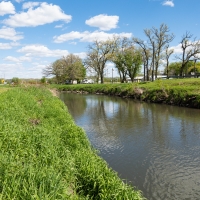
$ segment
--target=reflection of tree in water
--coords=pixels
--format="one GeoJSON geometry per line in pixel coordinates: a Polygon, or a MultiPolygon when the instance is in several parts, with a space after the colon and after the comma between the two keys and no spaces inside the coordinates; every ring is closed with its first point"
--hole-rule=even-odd
{"type": "Polygon", "coordinates": [[[132,130],[132,134],[137,135],[146,134],[148,137],[151,136],[153,140],[162,145],[168,143],[172,139],[171,137],[174,129],[179,132],[181,137],[185,135],[184,131],[190,128],[194,134],[198,129],[199,131],[199,126],[196,120],[198,120],[198,117],[193,117],[195,114],[196,116],[200,113],[197,110],[166,105],[150,104],[142,102],[134,101],[130,99],[122,99],[117,97],[97,96],[96,98],[92,99],[91,104],[94,106],[90,106],[88,110],[88,115],[92,117],[90,117],[91,123],[94,129],[97,130],[98,134],[102,134],[102,135],[106,133],[107,137],[112,136],[118,137],[123,131],[123,135],[130,134],[128,130],[132,130]]]}
{"type": "Polygon", "coordinates": [[[74,118],[79,117],[84,114],[85,110],[86,110],[87,104],[86,99],[80,94],[64,93],[64,92],[60,94],[60,97],[63,102],[64,100],[64,102],[67,106],[70,113],[74,118]]]}
{"type": "Polygon", "coordinates": [[[90,128],[94,130],[98,135],[98,137],[104,136],[108,140],[118,140],[118,137],[129,137],[138,135],[144,135],[153,141],[162,145],[167,144],[171,140],[174,133],[172,132],[178,132],[180,137],[185,140],[186,136],[191,133],[199,134],[199,127],[198,123],[199,119],[199,110],[194,109],[182,108],[174,106],[154,104],[144,103],[132,100],[133,99],[123,99],[118,97],[87,95],[81,95],[66,93],[68,94],[61,94],[61,98],[66,104],[69,110],[74,118],[79,117],[85,113],[83,112],[88,112],[86,114],[90,124],[90,128]],[[188,133],[188,128],[191,131],[188,133]]]}
{"type": "Polygon", "coordinates": [[[188,191],[199,191],[198,179],[199,171],[199,152],[200,142],[199,138],[200,134],[199,113],[200,111],[196,109],[180,108],[180,107],[147,103],[135,101],[131,99],[124,99],[117,97],[90,95],[78,95],[72,94],[77,98],[73,99],[67,95],[69,107],[73,108],[75,114],[79,106],[81,107],[81,112],[78,112],[81,119],[84,124],[88,124],[84,127],[89,131],[89,137],[92,145],[100,151],[105,160],[120,174],[122,178],[130,180],[142,190],[147,191],[147,193],[161,194],[168,190],[173,186],[173,190],[178,192],[173,194],[177,194],[185,188],[175,182],[186,185],[189,183],[188,191]]]}

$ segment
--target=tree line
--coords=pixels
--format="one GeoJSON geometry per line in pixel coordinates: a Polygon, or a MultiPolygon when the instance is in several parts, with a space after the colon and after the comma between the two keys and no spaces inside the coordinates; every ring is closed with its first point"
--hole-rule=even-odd
{"type": "Polygon", "coordinates": [[[161,66],[165,66],[165,73],[168,77],[172,74],[182,76],[189,72],[195,73],[200,71],[200,65],[198,62],[200,51],[200,40],[198,40],[191,34],[187,32],[183,35],[180,44],[181,51],[177,54],[174,49],[168,47],[175,37],[175,35],[169,31],[169,27],[165,24],[161,24],[159,28],[153,27],[149,29],[144,29],[144,33],[146,37],[145,41],[136,37],[131,38],[113,36],[105,41],[96,40],[87,46],[87,57],[83,60],[77,56],[72,54],[57,60],[48,66],[43,70],[43,74],[46,76],[54,75],[57,83],[63,83],[66,79],[71,81],[76,80],[80,81],[86,76],[86,70],[94,74],[96,78],[96,82],[104,83],[105,72],[107,63],[110,62],[114,63],[117,71],[120,77],[120,82],[127,82],[127,77],[133,82],[138,73],[143,69],[143,73],[144,81],[148,81],[156,79],[158,75],[159,69],[161,66]],[[169,62],[170,58],[173,54],[177,62],[169,62]]]}

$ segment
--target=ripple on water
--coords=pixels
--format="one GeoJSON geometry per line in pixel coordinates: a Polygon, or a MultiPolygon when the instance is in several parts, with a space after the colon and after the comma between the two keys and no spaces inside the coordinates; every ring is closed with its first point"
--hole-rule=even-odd
{"type": "Polygon", "coordinates": [[[145,179],[143,186],[146,191],[146,196],[149,200],[168,199],[173,200],[182,199],[180,200],[189,199],[199,199],[200,185],[200,157],[194,157],[194,155],[190,155],[185,152],[180,153],[180,152],[176,150],[172,150],[168,149],[164,154],[159,152],[153,153],[148,169],[146,170],[145,179]]]}

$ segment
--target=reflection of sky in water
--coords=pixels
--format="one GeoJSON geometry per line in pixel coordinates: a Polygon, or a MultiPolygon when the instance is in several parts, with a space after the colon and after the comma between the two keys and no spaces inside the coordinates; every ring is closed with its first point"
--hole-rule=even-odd
{"type": "Polygon", "coordinates": [[[74,117],[77,124],[84,128],[93,146],[99,150],[101,155],[109,164],[113,169],[117,171],[122,178],[131,181],[133,185],[143,191],[148,200],[158,200],[195,199],[199,199],[200,195],[200,125],[200,112],[199,110],[162,105],[149,104],[136,102],[130,100],[118,99],[110,97],[96,96],[88,96],[83,96],[87,103],[87,107],[82,115],[78,118],[74,117]]]}

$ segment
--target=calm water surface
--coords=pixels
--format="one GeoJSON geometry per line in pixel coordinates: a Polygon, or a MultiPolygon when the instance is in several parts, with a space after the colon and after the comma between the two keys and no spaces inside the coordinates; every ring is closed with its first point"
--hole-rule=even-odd
{"type": "Polygon", "coordinates": [[[100,154],[114,170],[118,172],[119,176],[123,179],[125,179],[138,189],[142,191],[145,197],[150,200],[200,200],[200,110],[177,107],[173,106],[152,104],[137,102],[133,100],[115,97],[88,95],[82,95],[62,93],[60,97],[64,101],[75,121],[78,125],[84,128],[93,146],[99,150],[100,154]]]}

